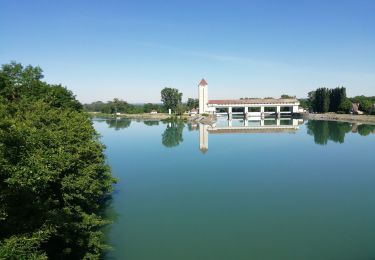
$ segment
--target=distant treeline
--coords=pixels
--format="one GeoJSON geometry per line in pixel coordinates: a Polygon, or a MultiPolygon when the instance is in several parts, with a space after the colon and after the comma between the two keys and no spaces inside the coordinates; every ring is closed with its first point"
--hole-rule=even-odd
{"type": "MultiPolygon", "coordinates": [[[[149,113],[154,110],[160,113],[167,113],[168,109],[166,105],[162,104],[149,103],[141,104],[130,104],[127,102],[117,98],[114,99],[114,100],[106,102],[98,101],[88,104],[83,104],[83,109],[88,112],[99,112],[107,114],[123,113],[128,114],[132,114],[149,113]]],[[[189,98],[187,102],[180,105],[180,109],[184,112],[190,110],[194,108],[198,108],[199,104],[198,99],[189,98]]]]}
{"type": "Polygon", "coordinates": [[[300,99],[301,106],[308,110],[312,112],[323,113],[331,112],[340,113],[350,113],[353,107],[353,103],[358,104],[358,109],[363,112],[367,114],[375,114],[375,110],[374,106],[375,102],[375,97],[357,96],[352,98],[348,98],[346,92],[346,88],[342,87],[332,89],[324,88],[318,88],[317,90],[309,92],[307,99],[300,99]]]}

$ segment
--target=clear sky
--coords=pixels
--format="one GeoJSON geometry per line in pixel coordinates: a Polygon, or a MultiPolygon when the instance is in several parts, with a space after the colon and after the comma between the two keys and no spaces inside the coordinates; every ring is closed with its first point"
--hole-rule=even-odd
{"type": "Polygon", "coordinates": [[[209,97],[213,99],[226,98],[279,96],[284,93],[304,98],[309,91],[322,86],[328,87],[345,86],[350,96],[361,94],[375,95],[375,0],[308,1],[253,0],[124,0],[120,1],[108,0],[0,0],[0,63],[7,63],[13,60],[26,64],[39,65],[44,70],[46,82],[60,83],[74,91],[80,101],[110,100],[116,96],[129,102],[160,102],[160,90],[165,86],[177,88],[184,93],[184,99],[197,96],[197,85],[203,76],[209,84],[209,97]]]}

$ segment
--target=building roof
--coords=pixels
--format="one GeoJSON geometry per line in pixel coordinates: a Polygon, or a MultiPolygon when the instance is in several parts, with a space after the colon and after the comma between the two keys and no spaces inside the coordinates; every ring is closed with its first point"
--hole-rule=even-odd
{"type": "Polygon", "coordinates": [[[199,84],[199,86],[204,86],[208,85],[206,81],[204,80],[206,79],[202,79],[199,84]]]}
{"type": "Polygon", "coordinates": [[[299,101],[296,99],[242,99],[240,100],[210,100],[209,99],[208,104],[219,105],[234,105],[253,104],[286,104],[295,103],[299,101]]]}

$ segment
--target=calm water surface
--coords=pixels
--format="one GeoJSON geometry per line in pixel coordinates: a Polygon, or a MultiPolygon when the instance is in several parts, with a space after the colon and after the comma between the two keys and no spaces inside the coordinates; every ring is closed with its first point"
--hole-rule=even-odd
{"type": "Polygon", "coordinates": [[[245,128],[243,120],[233,120],[230,128],[227,121],[221,120],[214,129],[179,123],[168,124],[154,121],[102,120],[97,119],[94,124],[107,148],[106,153],[115,176],[119,178],[108,213],[115,221],[107,230],[108,242],[114,249],[106,255],[106,259],[143,260],[211,260],[232,259],[277,260],[284,259],[293,260],[316,259],[343,260],[375,260],[375,127],[323,121],[297,122],[286,121],[248,122],[245,128]]]}

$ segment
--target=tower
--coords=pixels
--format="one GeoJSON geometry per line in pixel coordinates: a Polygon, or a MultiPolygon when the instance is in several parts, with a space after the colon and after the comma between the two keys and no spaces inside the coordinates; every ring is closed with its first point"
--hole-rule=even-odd
{"type": "Polygon", "coordinates": [[[207,107],[208,101],[208,86],[207,82],[203,79],[202,79],[198,86],[199,92],[198,96],[199,100],[199,112],[200,114],[207,113],[208,111],[208,105],[207,107]]]}

